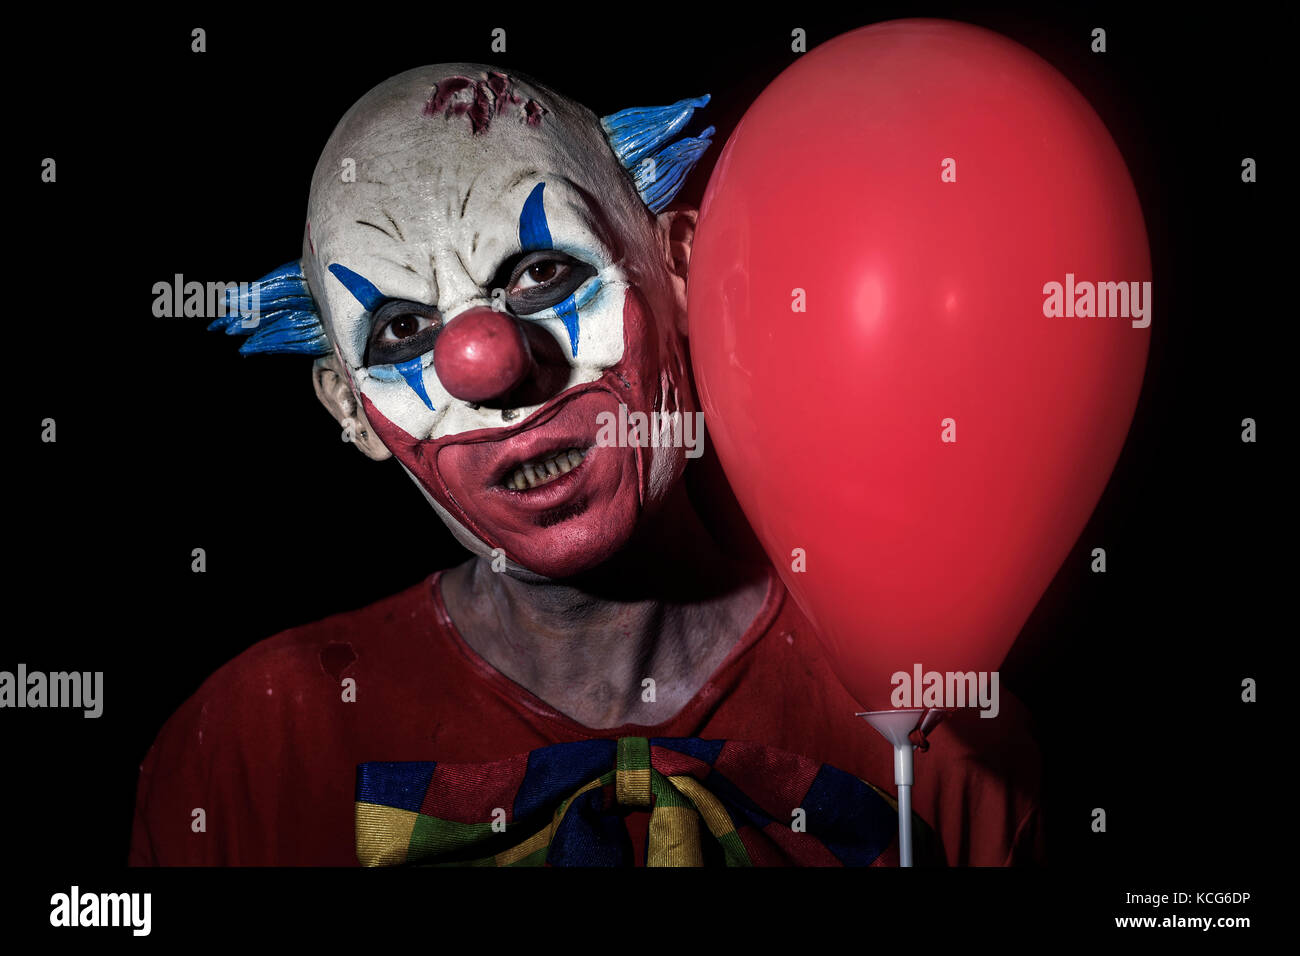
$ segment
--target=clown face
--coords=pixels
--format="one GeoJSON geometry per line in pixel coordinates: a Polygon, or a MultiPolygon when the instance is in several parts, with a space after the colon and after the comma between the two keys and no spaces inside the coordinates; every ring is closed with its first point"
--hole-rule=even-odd
{"type": "Polygon", "coordinates": [[[525,84],[487,68],[458,64],[412,70],[375,88],[348,112],[330,139],[314,174],[302,266],[336,358],[371,426],[461,540],[481,555],[499,547],[514,566],[548,577],[568,577],[602,563],[627,542],[644,516],[654,511],[685,469],[683,448],[597,445],[601,424],[625,405],[628,413],[694,413],[680,330],[683,307],[680,282],[674,283],[665,222],[650,215],[589,111],[539,86],[525,84]]]}

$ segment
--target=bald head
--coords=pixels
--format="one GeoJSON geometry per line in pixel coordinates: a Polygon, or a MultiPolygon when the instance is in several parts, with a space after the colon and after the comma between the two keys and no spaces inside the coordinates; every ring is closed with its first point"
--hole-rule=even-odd
{"type": "MultiPolygon", "coordinates": [[[[427,271],[431,241],[445,241],[464,228],[471,228],[470,254],[481,269],[500,251],[504,232],[486,225],[492,217],[506,226],[517,226],[518,208],[500,208],[500,200],[533,173],[560,180],[600,201],[605,218],[651,230],[653,220],[605,139],[594,112],[538,84],[481,65],[445,64],[414,68],[369,90],[341,119],[323,151],[313,175],[304,252],[307,279],[319,302],[327,306],[331,291],[318,250],[374,245],[382,250],[385,233],[404,249],[383,251],[416,272],[427,271]]],[[[426,294],[464,299],[469,292],[455,278],[491,278],[482,272],[462,277],[432,275],[426,294]]],[[[447,301],[442,304],[452,309],[463,302],[447,301]]]]}

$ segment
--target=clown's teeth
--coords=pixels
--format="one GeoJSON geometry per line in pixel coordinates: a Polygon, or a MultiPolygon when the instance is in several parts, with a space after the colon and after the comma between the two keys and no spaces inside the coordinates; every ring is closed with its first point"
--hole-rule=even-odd
{"type": "Polygon", "coordinates": [[[523,463],[507,476],[503,482],[504,486],[512,490],[520,491],[534,488],[553,480],[570,471],[582,462],[586,454],[586,449],[571,448],[553,453],[543,458],[523,463]]]}

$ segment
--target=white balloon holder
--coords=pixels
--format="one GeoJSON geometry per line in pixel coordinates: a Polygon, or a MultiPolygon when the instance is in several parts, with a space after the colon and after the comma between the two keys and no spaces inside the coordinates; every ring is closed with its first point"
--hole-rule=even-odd
{"type": "Polygon", "coordinates": [[[911,788],[914,782],[914,745],[911,739],[912,732],[920,728],[923,735],[933,728],[948,713],[934,708],[901,708],[858,713],[854,715],[863,718],[890,743],[894,750],[895,782],[897,789],[900,867],[913,867],[911,795],[911,788]]]}

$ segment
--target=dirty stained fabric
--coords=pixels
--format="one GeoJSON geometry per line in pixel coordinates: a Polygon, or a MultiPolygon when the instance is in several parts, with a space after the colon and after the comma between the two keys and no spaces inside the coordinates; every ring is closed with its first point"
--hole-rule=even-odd
{"type": "MultiPolygon", "coordinates": [[[[377,761],[487,762],[556,743],[635,736],[751,740],[842,769],[894,795],[892,749],[853,713],[861,709],[836,681],[808,623],[773,572],[761,613],[711,678],[678,714],[661,724],[592,730],[574,722],[490,666],[457,633],[441,601],[438,574],[373,605],[290,630],[258,643],[218,670],[166,723],[141,765],[130,855],[131,865],[358,865],[354,832],[357,765],[377,761]],[[343,686],[349,677],[355,682],[353,701],[343,686]],[[205,827],[196,833],[197,809],[205,827]]],[[[1040,764],[1023,706],[1003,689],[1000,716],[986,720],[970,709],[950,717],[931,734],[929,751],[918,756],[912,807],[938,835],[944,857],[950,865],[1002,865],[1042,862],[1044,847],[1038,795],[1040,764]]],[[[648,811],[627,820],[638,861],[644,861],[648,811]]]]}

